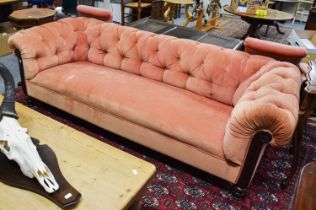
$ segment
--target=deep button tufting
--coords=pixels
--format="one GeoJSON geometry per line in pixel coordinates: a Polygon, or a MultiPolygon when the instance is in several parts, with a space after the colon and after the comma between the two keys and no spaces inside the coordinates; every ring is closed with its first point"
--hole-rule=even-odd
{"type": "Polygon", "coordinates": [[[276,74],[283,79],[288,79],[288,76],[283,74],[276,74]]]}

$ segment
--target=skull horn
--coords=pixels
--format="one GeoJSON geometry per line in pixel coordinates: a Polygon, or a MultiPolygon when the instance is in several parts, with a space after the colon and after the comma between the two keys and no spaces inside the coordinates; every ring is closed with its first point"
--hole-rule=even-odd
{"type": "Polygon", "coordinates": [[[5,89],[4,97],[0,108],[0,121],[4,115],[5,116],[6,116],[18,119],[17,112],[16,114],[15,107],[15,87],[14,80],[11,74],[7,68],[2,64],[0,62],[0,74],[4,81],[5,89]]]}

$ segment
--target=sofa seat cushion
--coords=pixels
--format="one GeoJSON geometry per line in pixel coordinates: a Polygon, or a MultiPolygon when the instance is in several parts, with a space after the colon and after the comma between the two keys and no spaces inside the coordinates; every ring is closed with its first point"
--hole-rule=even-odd
{"type": "Polygon", "coordinates": [[[182,142],[193,146],[214,156],[224,159],[223,148],[223,138],[226,125],[232,111],[232,107],[193,93],[189,91],[130,73],[114,69],[84,61],[60,65],[41,72],[34,78],[30,82],[45,88],[49,89],[87,104],[95,108],[112,114],[175,138],[182,142]]]}

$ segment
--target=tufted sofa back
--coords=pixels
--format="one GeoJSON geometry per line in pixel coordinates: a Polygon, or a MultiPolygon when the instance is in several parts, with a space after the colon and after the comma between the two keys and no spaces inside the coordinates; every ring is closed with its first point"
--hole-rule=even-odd
{"type": "Polygon", "coordinates": [[[67,18],[59,21],[50,23],[20,31],[9,38],[8,43],[10,48],[14,49],[16,48],[20,50],[23,61],[25,79],[32,79],[39,72],[52,67],[70,62],[86,60],[89,47],[85,31],[89,25],[90,28],[94,25],[100,25],[104,22],[95,19],[79,18],[76,19],[72,18],[67,18]]]}
{"type": "Polygon", "coordinates": [[[24,67],[27,73],[25,78],[29,79],[35,76],[38,72],[53,66],[75,61],[86,60],[98,64],[139,75],[145,77],[194,92],[203,96],[214,99],[221,102],[232,105],[232,99],[239,84],[257,71],[264,65],[272,59],[267,57],[252,55],[246,53],[223,48],[212,45],[204,44],[189,40],[179,39],[171,36],[159,35],[124,26],[117,25],[112,23],[106,23],[94,19],[80,18],[68,18],[60,21],[29,29],[18,33],[9,40],[9,45],[22,49],[22,56],[24,60],[24,67]],[[34,47],[23,49],[20,36],[29,37],[28,39],[34,47]],[[33,49],[32,52],[28,52],[29,49],[33,49]]]}
{"type": "Polygon", "coordinates": [[[88,60],[94,63],[125,71],[165,83],[194,92],[206,97],[231,105],[233,96],[239,84],[268,62],[270,58],[259,56],[253,56],[246,53],[223,48],[213,45],[204,44],[189,40],[179,39],[174,37],[156,34],[114,24],[106,23],[107,24],[97,25],[88,28],[86,32],[89,44],[88,60]]]}

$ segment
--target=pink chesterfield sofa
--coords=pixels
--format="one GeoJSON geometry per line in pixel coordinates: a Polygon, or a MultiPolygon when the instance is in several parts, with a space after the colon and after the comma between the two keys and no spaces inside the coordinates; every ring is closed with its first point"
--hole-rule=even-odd
{"type": "MultiPolygon", "coordinates": [[[[244,195],[253,176],[267,144],[282,146],[290,141],[296,126],[298,117],[301,76],[299,69],[289,62],[281,62],[268,57],[241,52],[164,35],[159,35],[124,26],[104,22],[91,18],[80,17],[64,19],[18,32],[9,39],[9,46],[15,49],[20,61],[25,92],[29,96],[56,107],[112,132],[186,163],[232,183],[235,195],[244,195]]],[[[305,51],[294,49],[304,57],[305,51]]],[[[249,47],[253,46],[254,40],[250,40],[249,47]]]]}

